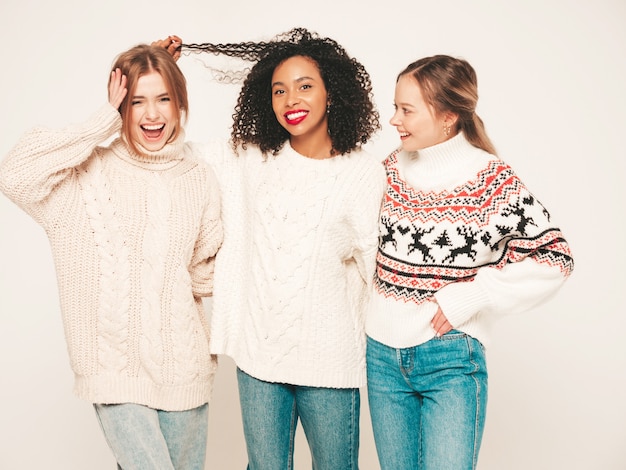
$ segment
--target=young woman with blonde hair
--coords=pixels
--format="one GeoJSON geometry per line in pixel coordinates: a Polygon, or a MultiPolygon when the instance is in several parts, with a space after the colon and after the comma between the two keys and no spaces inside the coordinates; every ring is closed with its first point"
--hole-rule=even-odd
{"type": "Polygon", "coordinates": [[[558,290],[574,268],[567,242],[545,208],[505,162],[499,159],[475,110],[478,98],[476,73],[467,61],[442,54],[417,60],[399,74],[395,92],[395,113],[390,122],[398,131],[402,145],[385,160],[388,182],[380,217],[380,236],[374,291],[366,320],[368,396],[379,461],[383,470],[463,470],[476,468],[487,404],[487,374],[485,351],[494,321],[503,315],[518,313],[540,305],[558,290]]]}
{"type": "Polygon", "coordinates": [[[209,353],[209,331],[200,297],[211,295],[214,258],[222,240],[218,183],[212,170],[199,157],[198,148],[185,142],[182,124],[188,111],[186,80],[170,55],[161,48],[141,44],[119,55],[112,68],[108,88],[108,102],[85,122],[58,130],[36,128],[25,134],[0,165],[0,189],[44,228],[49,238],[57,272],[61,308],[70,361],[75,377],[75,395],[93,403],[106,438],[121,469],[203,470],[206,450],[208,403],[217,360],[209,353]],[[116,138],[107,146],[100,145],[112,136],[116,138]]]}

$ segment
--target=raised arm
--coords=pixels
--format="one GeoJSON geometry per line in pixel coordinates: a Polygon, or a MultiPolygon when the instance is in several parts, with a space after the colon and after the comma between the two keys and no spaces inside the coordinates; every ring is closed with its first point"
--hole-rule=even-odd
{"type": "Polygon", "coordinates": [[[0,190],[19,206],[38,220],[41,218],[41,205],[56,187],[73,174],[73,169],[88,159],[93,153],[95,148],[118,131],[122,122],[118,109],[127,93],[126,86],[126,77],[118,70],[114,70],[111,75],[109,86],[109,102],[101,108],[83,123],[71,125],[61,129],[35,128],[25,133],[0,164],[0,190]]]}

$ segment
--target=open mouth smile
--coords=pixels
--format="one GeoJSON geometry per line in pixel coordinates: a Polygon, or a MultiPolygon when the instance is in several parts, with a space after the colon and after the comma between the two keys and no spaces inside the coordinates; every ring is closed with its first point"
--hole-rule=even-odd
{"type": "Polygon", "coordinates": [[[159,140],[162,135],[163,131],[165,127],[165,124],[156,124],[154,125],[142,125],[140,126],[143,132],[143,133],[147,140],[159,140]]]}
{"type": "Polygon", "coordinates": [[[292,125],[296,125],[303,121],[307,116],[308,115],[308,111],[299,110],[297,111],[292,111],[284,114],[284,117],[287,123],[288,124],[292,125]]]}

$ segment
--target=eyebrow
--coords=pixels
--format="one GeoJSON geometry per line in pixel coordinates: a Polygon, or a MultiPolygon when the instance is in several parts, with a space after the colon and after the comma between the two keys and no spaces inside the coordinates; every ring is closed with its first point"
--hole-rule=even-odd
{"type": "MultiPolygon", "coordinates": [[[[315,79],[312,77],[306,76],[302,76],[304,77],[300,77],[295,80],[296,83],[301,82],[306,80],[310,80],[314,81],[315,79]]],[[[277,81],[277,82],[272,83],[272,87],[276,86],[277,85],[284,85],[284,83],[282,82],[277,81]]]]}
{"type": "MultiPolygon", "coordinates": [[[[155,98],[160,98],[169,96],[169,92],[165,92],[160,94],[155,98]]],[[[146,99],[146,97],[142,95],[135,95],[131,98],[134,99],[146,99]]]]}

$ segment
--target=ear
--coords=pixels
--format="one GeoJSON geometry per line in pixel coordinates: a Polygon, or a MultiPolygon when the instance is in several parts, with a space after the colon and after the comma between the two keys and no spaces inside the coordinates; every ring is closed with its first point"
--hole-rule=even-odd
{"type": "Polygon", "coordinates": [[[448,127],[455,128],[458,120],[458,114],[451,111],[446,111],[443,116],[444,120],[443,121],[445,126],[448,127]]]}

